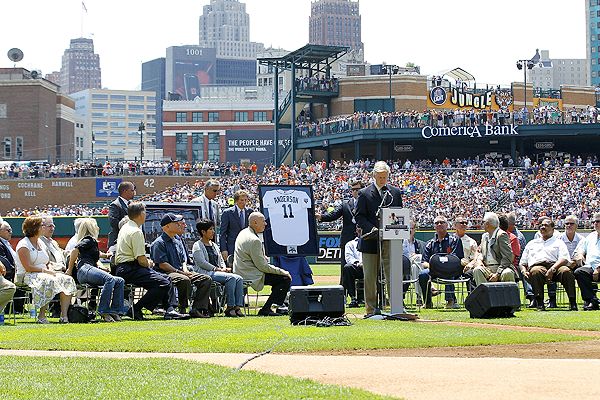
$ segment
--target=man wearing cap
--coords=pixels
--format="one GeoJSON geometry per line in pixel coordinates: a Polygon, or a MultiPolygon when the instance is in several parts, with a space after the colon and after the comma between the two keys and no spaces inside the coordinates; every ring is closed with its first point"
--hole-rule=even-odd
{"type": "Polygon", "coordinates": [[[184,244],[178,235],[184,234],[186,226],[183,216],[172,213],[166,213],[161,220],[162,234],[154,240],[151,246],[151,257],[155,263],[155,269],[167,275],[173,284],[177,287],[179,299],[179,310],[181,314],[186,313],[193,284],[196,288],[192,305],[189,315],[193,318],[205,318],[210,317],[209,308],[209,297],[212,280],[208,275],[191,272],[187,269],[188,254],[184,244]]]}

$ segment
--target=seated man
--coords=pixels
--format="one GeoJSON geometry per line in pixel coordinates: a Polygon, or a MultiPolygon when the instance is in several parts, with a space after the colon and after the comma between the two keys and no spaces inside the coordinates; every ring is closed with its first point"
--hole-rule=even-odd
{"type": "Polygon", "coordinates": [[[564,242],[559,238],[554,235],[554,222],[549,218],[541,219],[539,231],[542,237],[530,241],[526,246],[523,252],[520,262],[520,268],[525,278],[528,279],[532,286],[538,310],[545,310],[544,301],[544,286],[548,281],[561,282],[567,293],[570,304],[570,310],[577,310],[576,297],[575,278],[573,273],[567,265],[570,261],[568,250],[564,242]]]}
{"type": "Polygon", "coordinates": [[[207,275],[189,271],[187,265],[187,252],[184,245],[179,236],[185,233],[186,224],[182,216],[171,213],[166,213],[161,220],[162,234],[154,240],[151,246],[151,257],[155,264],[155,269],[167,275],[173,284],[177,287],[179,311],[182,315],[186,313],[192,291],[192,283],[196,288],[194,298],[189,315],[193,318],[210,318],[209,305],[209,296],[212,279],[207,275]]]}
{"type": "Polygon", "coordinates": [[[6,273],[6,269],[4,265],[0,261],[0,314],[4,314],[4,310],[6,306],[13,297],[16,291],[16,287],[14,283],[4,278],[6,273]]]}
{"type": "Polygon", "coordinates": [[[346,243],[344,254],[346,263],[343,269],[342,281],[346,293],[350,298],[349,308],[355,308],[359,307],[359,300],[362,300],[364,296],[357,294],[355,282],[356,279],[364,279],[362,259],[362,253],[357,248],[359,238],[358,237],[346,243]]]}
{"type": "Polygon", "coordinates": [[[581,296],[584,302],[584,311],[595,310],[599,310],[600,306],[599,301],[594,291],[593,283],[599,281],[600,271],[600,213],[595,213],[593,217],[594,231],[589,234],[586,238],[582,240],[576,249],[573,258],[579,266],[574,273],[581,291],[581,296]]]}
{"type": "MultiPolygon", "coordinates": [[[[168,277],[152,269],[154,265],[153,261],[145,256],[145,245],[144,234],[140,227],[144,224],[146,217],[145,205],[140,202],[131,202],[128,206],[128,213],[129,221],[122,226],[118,234],[115,256],[116,275],[125,279],[125,283],[143,287],[147,291],[136,303],[131,305],[127,315],[138,320],[143,320],[142,308],[152,311],[161,301],[167,304],[173,303],[169,298],[174,292],[172,285],[168,277]]],[[[166,320],[180,314],[171,309],[165,316],[166,320]]]]}
{"type": "MultiPolygon", "coordinates": [[[[439,215],[434,218],[435,231],[436,232],[433,238],[426,243],[422,259],[424,269],[419,273],[419,284],[423,293],[425,293],[425,308],[433,308],[431,297],[432,295],[430,276],[429,262],[432,256],[436,254],[452,254],[462,260],[464,258],[464,254],[461,240],[457,236],[448,234],[448,223],[445,216],[439,215]]],[[[446,302],[446,308],[455,308],[456,304],[456,299],[453,291],[446,291],[445,296],[446,302]]]]}
{"type": "Polygon", "coordinates": [[[271,316],[284,315],[286,314],[274,312],[271,309],[272,304],[283,305],[286,296],[291,284],[291,275],[287,271],[270,265],[263,249],[263,245],[258,234],[264,232],[266,225],[264,214],[257,212],[252,212],[249,217],[249,226],[241,231],[236,240],[235,245],[233,267],[233,272],[241,276],[245,280],[252,281],[251,286],[254,290],[261,291],[265,284],[272,286],[271,294],[263,306],[258,312],[258,316],[271,316]]]}
{"type": "Polygon", "coordinates": [[[490,212],[486,212],[483,219],[483,228],[485,232],[482,237],[481,244],[481,253],[476,262],[477,264],[474,269],[473,274],[474,279],[477,286],[485,282],[495,282],[500,281],[505,282],[510,281],[515,282],[515,273],[512,267],[514,255],[509,242],[509,235],[499,227],[499,217],[494,213],[490,212]]]}

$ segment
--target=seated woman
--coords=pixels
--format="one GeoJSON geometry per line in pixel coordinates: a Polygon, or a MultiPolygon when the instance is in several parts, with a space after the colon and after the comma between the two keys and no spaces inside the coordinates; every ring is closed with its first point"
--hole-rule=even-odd
{"type": "Polygon", "coordinates": [[[227,298],[227,307],[225,311],[225,316],[230,317],[243,317],[245,316],[241,310],[244,304],[243,280],[241,276],[231,273],[231,269],[227,268],[220,252],[217,244],[212,241],[215,234],[215,226],[213,221],[204,219],[195,224],[201,239],[194,243],[192,250],[193,254],[195,272],[209,275],[215,281],[224,285],[226,290],[227,298]]]}
{"type": "Polygon", "coordinates": [[[49,323],[45,315],[47,307],[56,294],[60,294],[60,323],[69,323],[67,314],[72,295],[76,294],[76,286],[72,277],[55,271],[48,266],[49,258],[45,244],[40,240],[42,224],[42,218],[38,216],[30,216],[23,221],[22,229],[25,236],[16,246],[17,257],[16,261],[17,273],[17,282],[23,282],[32,288],[34,305],[39,311],[37,322],[43,324],[49,323]]]}
{"type": "Polygon", "coordinates": [[[102,286],[98,307],[98,311],[101,317],[107,322],[121,321],[120,315],[124,315],[128,310],[124,307],[124,278],[113,276],[106,271],[99,262],[99,258],[111,258],[111,253],[103,253],[99,251],[97,238],[99,233],[99,228],[95,219],[91,218],[81,218],[76,236],[76,243],[75,247],[71,252],[66,275],[72,275],[76,260],[77,262],[76,275],[79,283],[97,286],[102,286]]]}

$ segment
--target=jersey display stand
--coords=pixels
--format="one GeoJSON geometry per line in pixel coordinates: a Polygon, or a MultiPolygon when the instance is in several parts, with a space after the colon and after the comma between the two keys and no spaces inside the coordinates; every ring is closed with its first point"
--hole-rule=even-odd
{"type": "Polygon", "coordinates": [[[259,185],[260,207],[265,217],[267,224],[264,234],[265,251],[268,256],[318,256],[318,248],[317,231],[314,204],[313,186],[259,185]]]}

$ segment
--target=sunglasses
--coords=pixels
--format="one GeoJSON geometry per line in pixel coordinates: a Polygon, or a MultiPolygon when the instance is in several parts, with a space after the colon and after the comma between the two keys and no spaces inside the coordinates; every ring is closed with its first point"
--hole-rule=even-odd
{"type": "Polygon", "coordinates": [[[468,223],[465,221],[457,221],[456,223],[458,224],[465,225],[468,223]]]}
{"type": "Polygon", "coordinates": [[[575,225],[575,223],[573,222],[565,222],[565,225],[568,225],[566,226],[571,225],[575,225]]]}
{"type": "Polygon", "coordinates": [[[437,225],[446,224],[446,221],[435,221],[434,224],[437,225]]]}

